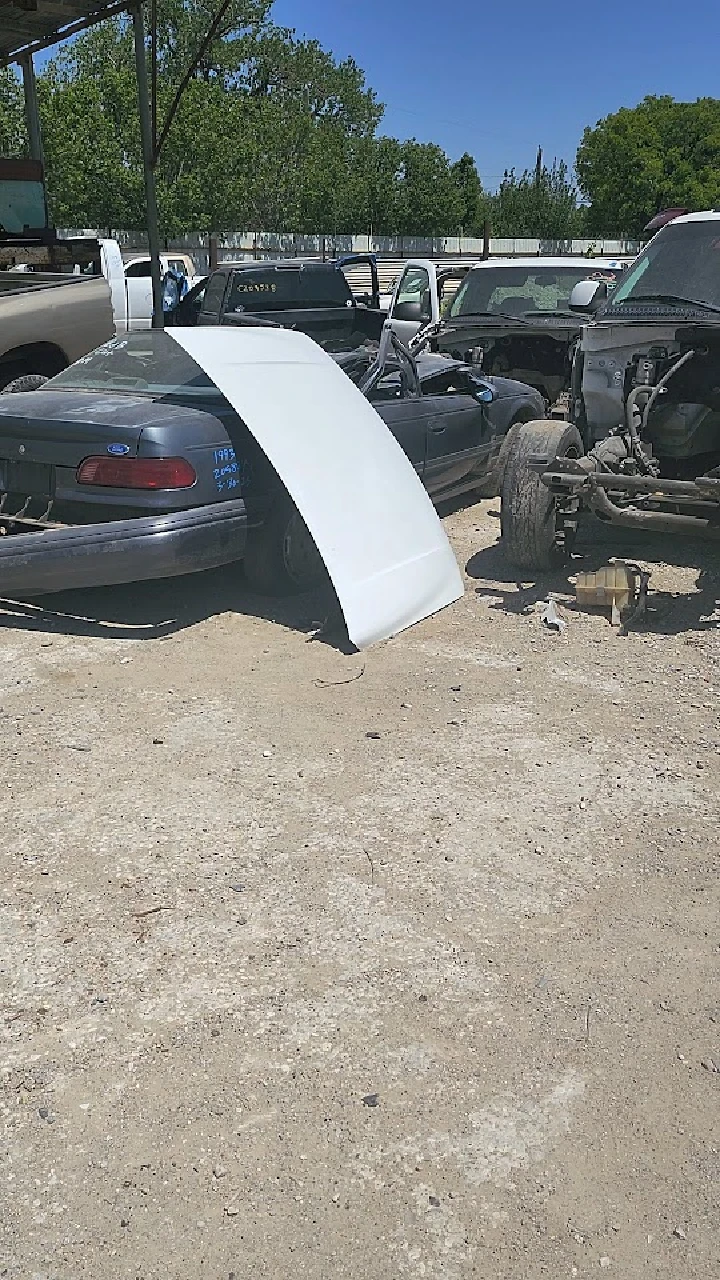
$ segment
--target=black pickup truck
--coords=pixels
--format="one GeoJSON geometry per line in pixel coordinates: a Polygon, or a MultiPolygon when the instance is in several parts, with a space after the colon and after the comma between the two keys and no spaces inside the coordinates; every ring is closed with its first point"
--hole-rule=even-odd
{"type": "Polygon", "coordinates": [[[178,307],[170,323],[178,325],[240,325],[263,322],[301,330],[329,351],[352,350],[367,340],[379,342],[385,317],[379,307],[379,285],[376,260],[373,255],[359,254],[339,258],[329,262],[301,260],[255,261],[223,264],[195,286],[178,307]],[[350,289],[342,268],[364,262],[369,266],[371,287],[368,294],[356,298],[350,289]]]}

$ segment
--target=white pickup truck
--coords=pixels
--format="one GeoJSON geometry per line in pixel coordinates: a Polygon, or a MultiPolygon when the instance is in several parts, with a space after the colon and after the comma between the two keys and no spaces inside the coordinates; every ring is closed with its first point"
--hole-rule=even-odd
{"type": "Polygon", "coordinates": [[[429,259],[408,260],[398,279],[389,302],[387,313],[392,328],[403,343],[407,344],[421,328],[428,324],[439,322],[446,308],[454,297],[474,262],[450,262],[441,264],[429,259]]]}
{"type": "MultiPolygon", "coordinates": [[[[101,270],[109,285],[117,333],[151,327],[153,307],[151,269],[149,256],[137,257],[127,263],[123,262],[120,246],[114,239],[99,240],[101,270]]],[[[162,255],[160,261],[164,295],[167,299],[166,310],[172,310],[180,299],[175,277],[188,265],[185,255],[162,255]]],[[[196,278],[192,274],[187,279],[189,288],[193,286],[196,278]]]]}
{"type": "Polygon", "coordinates": [[[569,256],[492,259],[474,263],[439,264],[430,260],[409,260],[397,283],[388,313],[389,324],[404,344],[426,327],[430,349],[470,363],[480,363],[485,374],[504,376],[530,385],[540,392],[548,405],[562,406],[569,387],[571,349],[583,322],[570,307],[570,294],[577,283],[591,277],[613,288],[627,264],[619,259],[587,259],[569,256]]]}

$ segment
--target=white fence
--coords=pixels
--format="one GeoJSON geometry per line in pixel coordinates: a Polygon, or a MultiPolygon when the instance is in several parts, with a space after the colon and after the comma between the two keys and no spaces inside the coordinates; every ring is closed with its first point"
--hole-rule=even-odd
{"type": "MultiPolygon", "coordinates": [[[[308,257],[332,258],[345,253],[371,253],[390,258],[428,257],[434,259],[462,257],[476,259],[483,255],[483,239],[457,236],[432,238],[422,237],[386,237],[367,235],[308,235],[266,232],[237,232],[216,235],[218,260],[223,261],[251,258],[308,257]]],[[[602,239],[552,240],[537,238],[494,238],[490,240],[490,256],[507,257],[581,255],[618,257],[635,255],[639,250],[639,242],[627,239],[602,239]]],[[[147,251],[147,237],[141,232],[76,229],[61,230],[60,236],[113,236],[127,253],[147,251]]],[[[210,237],[206,235],[191,235],[167,240],[166,249],[182,250],[191,254],[200,273],[208,269],[210,237]]]]}

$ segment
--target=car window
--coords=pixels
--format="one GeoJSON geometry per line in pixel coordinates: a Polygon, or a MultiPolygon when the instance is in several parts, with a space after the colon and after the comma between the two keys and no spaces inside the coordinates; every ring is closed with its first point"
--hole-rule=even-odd
{"type": "Polygon", "coordinates": [[[420,266],[407,268],[401,279],[396,300],[393,307],[392,318],[420,321],[431,318],[430,290],[430,280],[428,270],[420,266]]]}
{"type": "MultiPolygon", "coordinates": [[[[570,295],[575,285],[599,270],[589,263],[570,266],[545,267],[541,266],[518,267],[512,266],[478,268],[469,272],[450,307],[449,312],[450,317],[479,314],[508,314],[522,318],[534,315],[568,312],[570,295]]],[[[602,267],[603,275],[615,279],[621,274],[621,268],[602,267]]]]}
{"type": "Polygon", "coordinates": [[[127,278],[151,277],[151,262],[149,258],[129,264],[125,269],[125,274],[127,278]]]}
{"type": "Polygon", "coordinates": [[[184,260],[180,258],[171,258],[167,260],[169,269],[180,274],[187,275],[187,266],[184,260]]]}
{"type": "Polygon", "coordinates": [[[455,276],[451,276],[439,282],[439,294],[440,312],[443,317],[449,312],[452,303],[457,294],[462,283],[462,279],[455,276]]]}
{"type": "Polygon", "coordinates": [[[332,267],[288,267],[274,266],[250,268],[233,272],[230,293],[226,309],[229,313],[262,312],[311,306],[344,307],[352,304],[352,294],[342,272],[332,267]]]}
{"type": "Polygon", "coordinates": [[[334,306],[347,306],[352,304],[353,296],[349,285],[342,271],[336,268],[315,269],[311,267],[302,269],[297,273],[299,296],[303,305],[334,306]]]}
{"type": "Polygon", "coordinates": [[[407,269],[401,281],[397,301],[401,303],[421,301],[422,296],[429,288],[429,273],[425,268],[413,267],[407,269]]]}
{"type": "Polygon", "coordinates": [[[423,395],[467,395],[474,394],[478,389],[477,385],[465,369],[457,368],[435,374],[423,379],[421,384],[423,395]]]}
{"type": "Polygon", "coordinates": [[[221,310],[227,282],[227,272],[214,272],[208,280],[205,287],[201,308],[202,313],[207,314],[218,315],[221,310]]]}
{"type": "Polygon", "coordinates": [[[390,400],[401,400],[404,396],[403,381],[399,372],[396,371],[386,375],[377,382],[373,388],[369,397],[372,402],[386,402],[390,400]]]}
{"type": "Polygon", "coordinates": [[[647,308],[643,298],[648,295],[653,306],[652,295],[674,295],[713,307],[720,307],[720,222],[715,219],[691,223],[670,223],[654,237],[627,273],[609,301],[606,311],[610,313],[617,307],[627,312],[627,304],[647,308]]]}
{"type": "Polygon", "coordinates": [[[50,388],[58,390],[106,390],[158,396],[182,394],[183,398],[217,396],[221,394],[206,372],[165,331],[149,329],[113,338],[77,361],[45,384],[50,388]]]}

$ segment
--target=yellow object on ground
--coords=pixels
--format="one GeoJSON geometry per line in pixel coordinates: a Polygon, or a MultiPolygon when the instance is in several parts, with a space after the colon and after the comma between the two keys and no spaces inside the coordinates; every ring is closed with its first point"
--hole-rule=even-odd
{"type": "Polygon", "coordinates": [[[635,602],[637,582],[639,571],[637,567],[620,560],[615,560],[598,571],[578,573],[576,580],[576,598],[578,605],[588,607],[611,607],[613,625],[619,626],[621,611],[635,602]]]}

